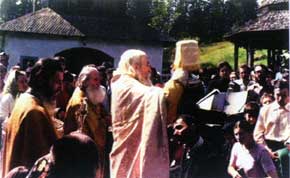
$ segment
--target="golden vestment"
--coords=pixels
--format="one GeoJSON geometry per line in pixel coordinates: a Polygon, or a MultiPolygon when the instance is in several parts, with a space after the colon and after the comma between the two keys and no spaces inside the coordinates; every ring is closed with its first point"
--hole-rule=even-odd
{"type": "Polygon", "coordinates": [[[23,93],[16,102],[13,110],[5,128],[6,133],[5,138],[5,142],[3,150],[3,175],[7,174],[12,168],[19,166],[25,166],[28,168],[32,167],[35,161],[42,156],[49,153],[50,148],[54,142],[57,138],[56,130],[55,129],[51,118],[46,108],[44,107],[39,99],[32,95],[27,93],[23,93]]]}
{"type": "MultiPolygon", "coordinates": [[[[91,137],[95,142],[97,146],[99,155],[99,168],[97,173],[98,177],[104,177],[106,160],[105,151],[107,130],[107,126],[106,115],[105,110],[102,104],[94,105],[88,101],[87,104],[88,104],[87,109],[88,109],[86,118],[85,119],[83,128],[82,132],[87,135],[91,137]]],[[[78,129],[77,119],[77,113],[84,98],[86,97],[84,92],[78,88],[76,88],[67,106],[65,119],[64,122],[64,134],[69,134],[69,133],[78,129]]]]}

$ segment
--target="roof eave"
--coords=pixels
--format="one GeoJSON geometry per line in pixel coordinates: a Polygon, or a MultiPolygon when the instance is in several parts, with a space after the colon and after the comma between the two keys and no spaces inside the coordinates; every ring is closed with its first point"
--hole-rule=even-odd
{"type": "Polygon", "coordinates": [[[40,35],[45,35],[43,36],[47,35],[59,37],[64,37],[68,38],[66,37],[77,38],[83,38],[86,36],[84,35],[72,35],[62,34],[46,33],[38,33],[32,32],[22,31],[18,31],[4,30],[0,29],[0,32],[9,33],[14,33],[25,34],[40,35]]]}

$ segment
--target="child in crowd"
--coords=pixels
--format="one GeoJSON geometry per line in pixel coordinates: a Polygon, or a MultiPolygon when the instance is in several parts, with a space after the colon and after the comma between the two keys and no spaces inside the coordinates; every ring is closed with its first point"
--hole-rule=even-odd
{"type": "Polygon", "coordinates": [[[263,106],[271,104],[275,99],[274,98],[273,94],[269,93],[265,93],[261,96],[260,101],[260,105],[263,106]]]}
{"type": "Polygon", "coordinates": [[[234,178],[242,178],[243,176],[255,178],[265,177],[278,178],[275,166],[267,150],[263,146],[256,143],[253,138],[253,125],[246,121],[238,121],[235,125],[234,129],[234,133],[236,138],[238,142],[235,143],[232,149],[230,161],[228,167],[228,173],[234,178]]]}
{"type": "Polygon", "coordinates": [[[244,116],[247,122],[248,122],[252,125],[255,126],[255,124],[256,124],[259,113],[260,108],[258,104],[258,103],[252,101],[247,103],[246,104],[244,110],[244,116]]]}

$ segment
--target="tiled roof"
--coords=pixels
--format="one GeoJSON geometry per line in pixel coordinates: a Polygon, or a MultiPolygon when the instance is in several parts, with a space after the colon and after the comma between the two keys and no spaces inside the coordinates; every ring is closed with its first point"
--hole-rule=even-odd
{"type": "Polygon", "coordinates": [[[263,0],[261,3],[260,7],[262,7],[268,5],[276,4],[284,2],[288,2],[288,0],[263,0]]]}
{"type": "Polygon", "coordinates": [[[3,31],[24,32],[28,33],[49,34],[53,35],[72,36],[84,36],[84,34],[80,32],[77,28],[72,25],[66,20],[64,19],[58,14],[49,8],[44,8],[34,13],[30,13],[15,19],[6,22],[0,25],[0,30],[3,31]]]}
{"type": "Polygon", "coordinates": [[[289,29],[289,12],[288,10],[285,10],[281,11],[271,11],[265,14],[260,15],[255,19],[247,22],[244,26],[240,27],[238,31],[236,33],[240,32],[251,31],[270,31],[281,30],[285,30],[289,29]]]}
{"type": "Polygon", "coordinates": [[[259,9],[259,14],[258,12],[257,18],[250,20],[247,22],[242,26],[233,28],[231,32],[225,35],[226,38],[229,38],[234,35],[239,33],[246,32],[262,32],[273,31],[288,30],[289,28],[289,13],[288,6],[284,6],[288,4],[288,0],[263,0],[262,5],[259,9]]]}

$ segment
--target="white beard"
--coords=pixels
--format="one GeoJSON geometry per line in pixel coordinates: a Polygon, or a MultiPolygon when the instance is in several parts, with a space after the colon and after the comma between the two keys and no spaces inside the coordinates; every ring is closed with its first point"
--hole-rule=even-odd
{"type": "Polygon", "coordinates": [[[102,86],[101,86],[97,88],[92,88],[88,87],[86,90],[86,94],[90,102],[94,104],[95,105],[100,104],[98,103],[103,103],[106,97],[106,91],[104,87],[102,86]]]}
{"type": "Polygon", "coordinates": [[[148,86],[152,86],[153,85],[151,79],[150,80],[151,75],[149,75],[145,77],[144,78],[141,74],[137,73],[137,77],[138,81],[142,83],[144,85],[148,86]]]}

